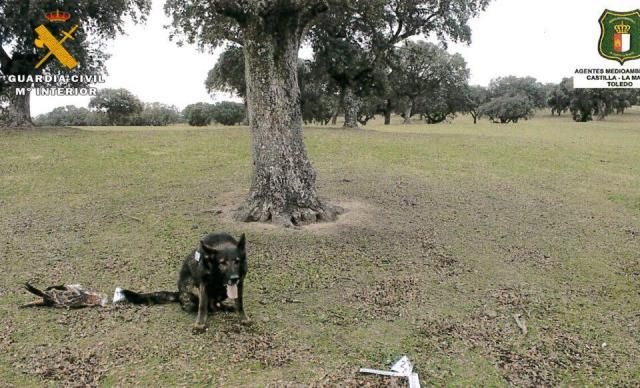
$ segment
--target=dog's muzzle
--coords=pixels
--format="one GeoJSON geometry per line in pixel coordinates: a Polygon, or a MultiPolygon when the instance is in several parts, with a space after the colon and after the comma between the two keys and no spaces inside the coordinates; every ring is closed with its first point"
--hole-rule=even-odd
{"type": "Polygon", "coordinates": [[[239,283],[240,277],[239,275],[231,275],[229,278],[228,285],[236,285],[239,283]]]}

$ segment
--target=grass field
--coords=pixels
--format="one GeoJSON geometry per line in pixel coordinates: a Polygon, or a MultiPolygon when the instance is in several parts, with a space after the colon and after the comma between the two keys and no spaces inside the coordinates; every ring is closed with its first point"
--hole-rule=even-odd
{"type": "Polygon", "coordinates": [[[229,213],[244,200],[250,177],[250,140],[247,128],[95,128],[0,132],[0,379],[2,386],[80,385],[211,386],[354,386],[367,384],[385,386],[391,381],[357,374],[358,367],[386,368],[403,353],[412,359],[424,385],[496,386],[583,385],[640,385],[640,110],[624,115],[584,124],[542,115],[517,125],[471,124],[466,117],[444,125],[369,125],[366,129],[306,128],[305,137],[323,196],[351,210],[336,223],[294,230],[233,223],[229,213]],[[183,313],[178,305],[71,310],[17,309],[32,298],[21,288],[25,280],[39,286],[78,282],[111,295],[117,285],[143,291],[173,290],[182,258],[207,231],[247,232],[249,263],[245,306],[254,324],[243,327],[232,313],[213,314],[206,335],[191,335],[194,316],[183,313]],[[526,325],[527,334],[516,324],[514,314],[526,325]]]}

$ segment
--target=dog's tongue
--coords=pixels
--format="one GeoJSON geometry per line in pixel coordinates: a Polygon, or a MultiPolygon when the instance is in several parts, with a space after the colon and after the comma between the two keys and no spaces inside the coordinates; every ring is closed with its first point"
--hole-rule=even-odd
{"type": "Polygon", "coordinates": [[[227,292],[227,296],[228,298],[233,300],[238,298],[238,290],[237,285],[227,285],[226,288],[227,292]]]}

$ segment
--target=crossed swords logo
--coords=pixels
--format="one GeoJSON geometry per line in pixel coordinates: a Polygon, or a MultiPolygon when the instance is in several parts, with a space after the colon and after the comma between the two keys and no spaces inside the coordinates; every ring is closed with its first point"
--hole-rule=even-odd
{"type": "Polygon", "coordinates": [[[35,66],[36,69],[40,68],[49,57],[53,55],[65,66],[70,69],[74,68],[79,64],[65,48],[62,44],[68,39],[75,40],[73,35],[79,27],[76,23],[69,31],[62,31],[63,37],[59,40],[56,39],[47,28],[43,25],[38,26],[35,30],[39,37],[35,41],[36,47],[41,48],[46,47],[49,51],[35,66]]]}

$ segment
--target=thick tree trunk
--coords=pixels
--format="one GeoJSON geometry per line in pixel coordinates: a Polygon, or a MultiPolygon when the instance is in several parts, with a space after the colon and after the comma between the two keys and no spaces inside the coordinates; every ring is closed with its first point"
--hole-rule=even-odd
{"type": "Polygon", "coordinates": [[[358,122],[357,120],[360,107],[360,103],[359,99],[355,94],[351,87],[345,87],[344,92],[343,100],[345,115],[344,128],[358,128],[358,122]]]}
{"type": "Polygon", "coordinates": [[[244,31],[245,39],[244,47],[249,118],[252,137],[252,148],[253,170],[251,186],[247,202],[238,215],[239,220],[250,222],[271,222],[287,226],[301,225],[321,221],[333,221],[342,210],[320,201],[315,188],[316,174],[309,161],[303,140],[300,94],[297,76],[297,63],[301,33],[294,20],[290,23],[283,21],[276,26],[257,23],[247,26],[244,31]]]}
{"type": "Polygon", "coordinates": [[[27,90],[24,95],[16,95],[15,90],[9,90],[9,98],[10,104],[8,108],[8,119],[5,125],[14,128],[29,128],[33,127],[33,123],[31,119],[30,108],[30,91],[27,90]]]}

